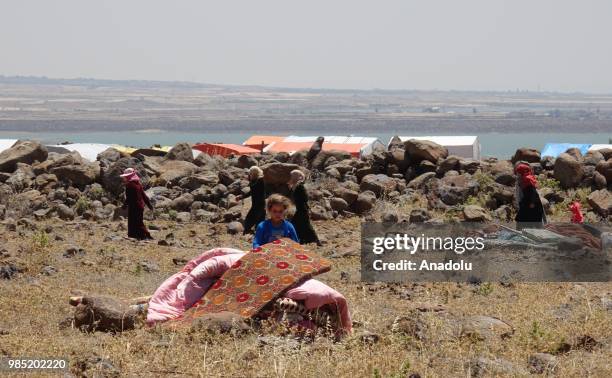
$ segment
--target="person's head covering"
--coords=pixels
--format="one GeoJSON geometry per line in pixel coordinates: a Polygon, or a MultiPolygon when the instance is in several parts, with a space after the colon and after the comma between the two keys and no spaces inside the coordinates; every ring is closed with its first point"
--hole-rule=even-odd
{"type": "Polygon", "coordinates": [[[252,166],[249,170],[249,178],[252,180],[258,179],[262,177],[263,177],[263,171],[260,167],[256,166],[252,166]]]}
{"type": "Polygon", "coordinates": [[[569,208],[572,213],[571,223],[583,223],[584,221],[584,217],[581,212],[581,206],[579,202],[578,201],[574,201],[574,202],[570,204],[569,208]]]}
{"type": "Polygon", "coordinates": [[[133,168],[127,168],[123,171],[125,172],[119,176],[123,178],[125,182],[134,181],[140,181],[140,179],[135,169],[133,168]]]}
{"type": "Polygon", "coordinates": [[[299,169],[295,169],[290,172],[290,179],[288,183],[289,187],[293,187],[302,182],[305,180],[305,176],[303,172],[299,169]]]}
{"type": "Polygon", "coordinates": [[[519,177],[519,184],[522,189],[526,188],[531,186],[535,188],[537,185],[537,180],[533,173],[532,169],[528,164],[524,163],[519,163],[515,168],[515,172],[519,177]]]}

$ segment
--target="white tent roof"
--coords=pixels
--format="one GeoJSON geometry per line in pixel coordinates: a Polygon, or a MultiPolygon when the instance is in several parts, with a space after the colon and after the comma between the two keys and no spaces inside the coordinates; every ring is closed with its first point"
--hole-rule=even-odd
{"type": "Polygon", "coordinates": [[[96,161],[97,155],[107,149],[113,146],[105,144],[85,143],[73,143],[75,144],[70,144],[54,145],[50,147],[57,147],[64,148],[72,152],[77,152],[85,159],[92,161],[96,161]]]}
{"type": "Polygon", "coordinates": [[[17,141],[17,139],[0,139],[0,152],[1,152],[13,146],[17,141]]]}
{"type": "Polygon", "coordinates": [[[589,151],[592,151],[605,149],[607,148],[612,149],[612,144],[593,144],[589,149],[589,151]]]}
{"type": "Polygon", "coordinates": [[[478,136],[401,136],[399,137],[402,141],[406,141],[412,139],[422,140],[426,140],[431,141],[444,146],[453,146],[472,145],[478,141],[478,136]]]}
{"type": "MultiPolygon", "coordinates": [[[[355,144],[369,144],[374,142],[379,139],[375,137],[347,136],[324,136],[325,142],[330,143],[336,143],[340,144],[344,143],[355,144]]],[[[282,141],[287,142],[314,142],[319,136],[288,136],[282,141]]]]}

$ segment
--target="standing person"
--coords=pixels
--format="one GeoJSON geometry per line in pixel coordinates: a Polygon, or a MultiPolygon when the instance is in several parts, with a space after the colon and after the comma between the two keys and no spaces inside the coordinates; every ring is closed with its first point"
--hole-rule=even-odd
{"type": "Polygon", "coordinates": [[[253,242],[253,249],[281,238],[287,237],[299,243],[298,236],[293,225],[285,219],[286,213],[290,205],[290,200],[286,197],[279,194],[272,194],[267,201],[267,210],[269,217],[269,219],[263,221],[257,226],[253,242]]]}
{"type": "Polygon", "coordinates": [[[530,166],[525,163],[520,163],[514,168],[517,175],[516,194],[516,199],[518,210],[515,220],[517,223],[517,229],[521,229],[527,227],[541,227],[543,223],[546,223],[546,216],[537,188],[537,181],[530,166]]]}
{"type": "Polygon", "coordinates": [[[265,194],[265,186],[263,178],[263,170],[257,166],[252,166],[249,170],[249,182],[250,190],[249,194],[237,196],[239,200],[250,196],[252,200],[251,208],[246,217],[243,224],[244,229],[243,234],[250,233],[252,228],[256,226],[261,222],[265,220],[266,213],[265,194]]]}
{"type": "Polygon", "coordinates": [[[306,158],[309,164],[313,161],[316,156],[322,151],[324,141],[324,137],[323,136],[319,136],[311,146],[306,156],[306,158]]]}
{"type": "Polygon", "coordinates": [[[288,184],[296,210],[294,215],[291,221],[295,228],[302,244],[311,243],[317,243],[320,247],[321,243],[310,221],[309,213],[308,196],[307,192],[304,186],[305,177],[303,172],[297,169],[292,171],[288,184]]]}
{"type": "Polygon", "coordinates": [[[132,168],[127,168],[122,175],[119,176],[123,178],[125,185],[125,201],[123,208],[128,208],[128,237],[141,240],[148,239],[152,239],[152,238],[144,223],[143,217],[145,204],[152,211],[153,207],[141,184],[140,179],[136,171],[132,168]]]}

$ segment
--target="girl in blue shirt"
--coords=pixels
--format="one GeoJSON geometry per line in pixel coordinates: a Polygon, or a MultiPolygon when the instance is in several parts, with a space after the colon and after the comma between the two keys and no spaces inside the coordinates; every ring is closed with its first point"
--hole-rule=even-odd
{"type": "Polygon", "coordinates": [[[285,219],[286,212],[290,204],[289,199],[279,194],[273,194],[268,198],[266,207],[269,219],[263,221],[257,226],[253,242],[253,248],[256,248],[273,241],[285,237],[299,243],[299,240],[295,229],[291,223],[285,219]]]}

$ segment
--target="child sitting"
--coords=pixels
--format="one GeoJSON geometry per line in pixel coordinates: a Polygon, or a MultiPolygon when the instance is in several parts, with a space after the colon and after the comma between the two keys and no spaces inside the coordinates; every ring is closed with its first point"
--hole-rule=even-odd
{"type": "Polygon", "coordinates": [[[263,221],[257,226],[253,243],[253,248],[255,248],[281,238],[288,237],[296,242],[300,242],[294,227],[289,221],[285,220],[285,216],[290,203],[289,199],[279,194],[273,194],[268,198],[266,207],[269,219],[263,221]]]}

